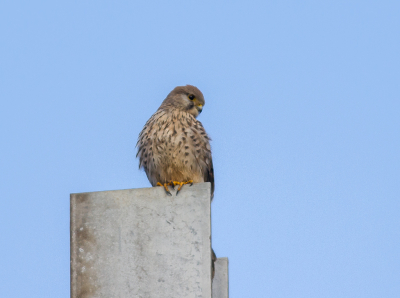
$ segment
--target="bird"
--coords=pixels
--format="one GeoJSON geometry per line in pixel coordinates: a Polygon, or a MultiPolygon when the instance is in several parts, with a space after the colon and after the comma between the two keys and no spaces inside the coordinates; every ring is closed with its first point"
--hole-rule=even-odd
{"type": "Polygon", "coordinates": [[[196,119],[203,109],[205,102],[203,94],[197,87],[190,85],[175,87],[163,101],[158,109],[149,119],[140,133],[136,144],[139,161],[139,169],[143,168],[152,186],[164,186],[167,195],[172,195],[168,186],[174,187],[178,185],[176,196],[181,190],[183,185],[204,182],[211,182],[211,200],[213,199],[214,193],[214,170],[213,166],[210,142],[211,140],[200,121],[196,119]]]}

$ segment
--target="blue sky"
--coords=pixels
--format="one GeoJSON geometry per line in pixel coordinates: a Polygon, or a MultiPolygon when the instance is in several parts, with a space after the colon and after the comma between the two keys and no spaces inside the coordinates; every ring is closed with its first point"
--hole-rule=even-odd
{"type": "Polygon", "coordinates": [[[0,96],[1,100],[0,119],[1,148],[0,169],[0,227],[2,264],[0,268],[1,297],[69,297],[69,193],[134,188],[150,186],[144,173],[139,171],[134,148],[140,130],[168,93],[177,85],[192,84],[201,89],[207,102],[199,119],[211,136],[217,188],[213,204],[213,246],[218,256],[228,256],[230,260],[230,297],[400,297],[400,37],[400,1],[68,1],[3,1],[0,5],[0,96]]]}

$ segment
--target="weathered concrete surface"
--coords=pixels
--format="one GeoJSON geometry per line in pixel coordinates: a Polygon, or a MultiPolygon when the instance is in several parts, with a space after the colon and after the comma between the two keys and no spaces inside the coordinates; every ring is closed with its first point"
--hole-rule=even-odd
{"type": "Polygon", "coordinates": [[[164,297],[211,298],[211,254],[210,183],[201,183],[183,187],[178,196],[167,196],[163,187],[71,194],[71,298],[103,297],[108,298],[149,297],[160,298],[164,297]]]}
{"type": "Polygon", "coordinates": [[[216,262],[215,263],[215,274],[214,279],[212,285],[212,298],[228,298],[229,296],[229,274],[228,276],[229,265],[228,258],[224,257],[225,258],[218,258],[216,262]]]}

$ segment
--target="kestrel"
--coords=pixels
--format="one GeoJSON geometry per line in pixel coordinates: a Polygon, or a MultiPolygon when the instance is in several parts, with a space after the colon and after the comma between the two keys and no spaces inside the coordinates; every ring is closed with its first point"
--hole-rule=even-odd
{"type": "Polygon", "coordinates": [[[177,192],[179,192],[184,184],[189,184],[203,182],[211,182],[211,199],[213,198],[214,190],[214,174],[210,144],[209,143],[210,139],[202,125],[196,118],[202,111],[205,102],[202,92],[194,86],[188,85],[177,87],[171,91],[158,109],[150,118],[145,125],[139,136],[137,144],[139,161],[139,168],[144,168],[147,176],[152,186],[164,186],[168,195],[172,195],[169,191],[168,186],[173,186],[179,185],[177,192]]]}

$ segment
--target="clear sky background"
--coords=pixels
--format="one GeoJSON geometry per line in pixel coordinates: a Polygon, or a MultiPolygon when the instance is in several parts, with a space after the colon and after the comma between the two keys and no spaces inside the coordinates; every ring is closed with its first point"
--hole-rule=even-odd
{"type": "Polygon", "coordinates": [[[213,246],[218,256],[228,256],[230,261],[230,297],[306,297],[400,297],[400,1],[55,1],[5,1],[0,3],[0,142],[1,146],[0,173],[0,293],[0,297],[69,297],[69,193],[146,187],[150,186],[144,172],[138,170],[135,146],[139,132],[169,92],[177,85],[194,84],[205,94],[206,105],[199,119],[211,136],[216,180],[216,192],[212,206],[213,246]]]}

